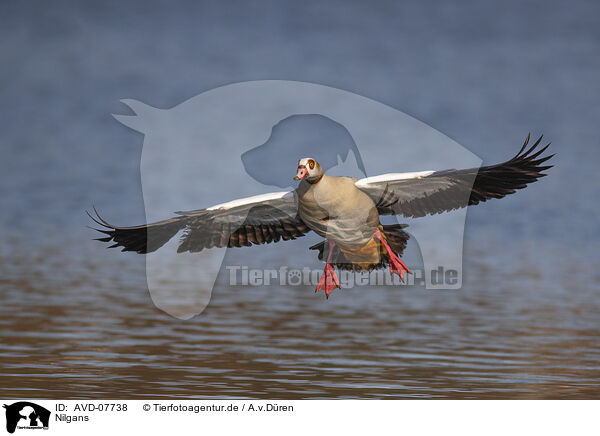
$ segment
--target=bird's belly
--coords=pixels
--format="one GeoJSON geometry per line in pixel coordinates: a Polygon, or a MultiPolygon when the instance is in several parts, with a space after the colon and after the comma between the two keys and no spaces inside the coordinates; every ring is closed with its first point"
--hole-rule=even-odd
{"type": "Polygon", "coordinates": [[[368,218],[371,216],[370,211],[346,211],[333,208],[326,209],[327,204],[309,202],[300,202],[298,210],[300,216],[307,226],[321,236],[327,239],[332,240],[340,245],[340,247],[357,248],[361,247],[368,243],[377,227],[378,223],[378,219],[374,220],[368,218]]]}
{"type": "Polygon", "coordinates": [[[359,247],[355,246],[344,246],[340,245],[340,248],[347,260],[356,265],[366,269],[370,265],[381,263],[381,244],[372,237],[366,242],[366,243],[359,247]]]}

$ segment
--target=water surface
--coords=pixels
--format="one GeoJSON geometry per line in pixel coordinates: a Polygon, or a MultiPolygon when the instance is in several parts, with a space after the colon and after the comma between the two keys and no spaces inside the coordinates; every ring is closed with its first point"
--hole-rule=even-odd
{"type": "MultiPolygon", "coordinates": [[[[421,2],[383,3],[377,6],[361,2],[309,3],[294,7],[262,3],[256,9],[242,2],[226,8],[215,4],[181,3],[180,8],[104,2],[91,8],[54,2],[52,8],[31,8],[22,2],[0,6],[2,110],[0,121],[0,232],[0,398],[600,398],[600,278],[597,188],[599,152],[597,121],[600,117],[599,9],[596,2],[512,2],[492,6],[471,2],[423,6],[421,2]],[[410,113],[458,141],[491,164],[514,153],[527,132],[545,133],[557,154],[550,176],[515,196],[471,209],[467,220],[464,287],[459,291],[426,291],[420,288],[359,287],[336,292],[328,301],[304,287],[230,287],[224,270],[206,312],[189,321],[176,320],[155,308],[146,289],[143,257],[106,249],[93,241],[84,210],[94,204],[116,224],[138,223],[145,219],[138,172],[142,137],[113,121],[110,112],[125,113],[120,98],[136,98],[159,107],[170,107],[205,90],[231,82],[269,78],[311,81],[357,92],[410,113]]],[[[251,260],[317,264],[307,249],[312,240],[303,238],[282,249],[272,246],[230,251],[224,261],[237,266],[251,260]]],[[[222,187],[225,202],[236,187],[222,187]]]]}

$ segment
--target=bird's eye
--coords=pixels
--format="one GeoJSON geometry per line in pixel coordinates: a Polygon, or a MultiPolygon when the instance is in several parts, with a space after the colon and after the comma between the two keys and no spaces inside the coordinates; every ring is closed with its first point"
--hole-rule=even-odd
{"type": "Polygon", "coordinates": [[[315,164],[314,160],[310,159],[312,160],[309,160],[308,164],[309,164],[310,169],[314,169],[315,164]]]}

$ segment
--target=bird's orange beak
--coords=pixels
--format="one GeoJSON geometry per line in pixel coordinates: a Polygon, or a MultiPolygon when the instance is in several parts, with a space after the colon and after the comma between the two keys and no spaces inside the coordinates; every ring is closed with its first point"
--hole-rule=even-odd
{"type": "Polygon", "coordinates": [[[308,172],[305,166],[298,166],[297,173],[297,174],[294,178],[294,180],[299,181],[297,180],[302,180],[308,176],[308,172]]]}

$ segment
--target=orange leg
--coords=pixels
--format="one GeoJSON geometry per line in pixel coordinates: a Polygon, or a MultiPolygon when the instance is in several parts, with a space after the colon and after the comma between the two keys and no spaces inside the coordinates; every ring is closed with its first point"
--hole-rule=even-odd
{"type": "Polygon", "coordinates": [[[385,240],[385,239],[378,228],[374,233],[374,237],[381,241],[382,244],[386,250],[388,255],[389,263],[390,273],[394,274],[398,274],[403,281],[405,272],[411,273],[410,269],[406,265],[391,249],[385,240]]]}
{"type": "Polygon", "coordinates": [[[329,295],[335,288],[341,288],[339,282],[338,278],[336,274],[333,266],[331,262],[332,258],[333,250],[335,246],[335,242],[329,240],[329,251],[325,268],[323,273],[318,284],[315,293],[321,290],[325,290],[326,295],[327,299],[329,295]]]}

